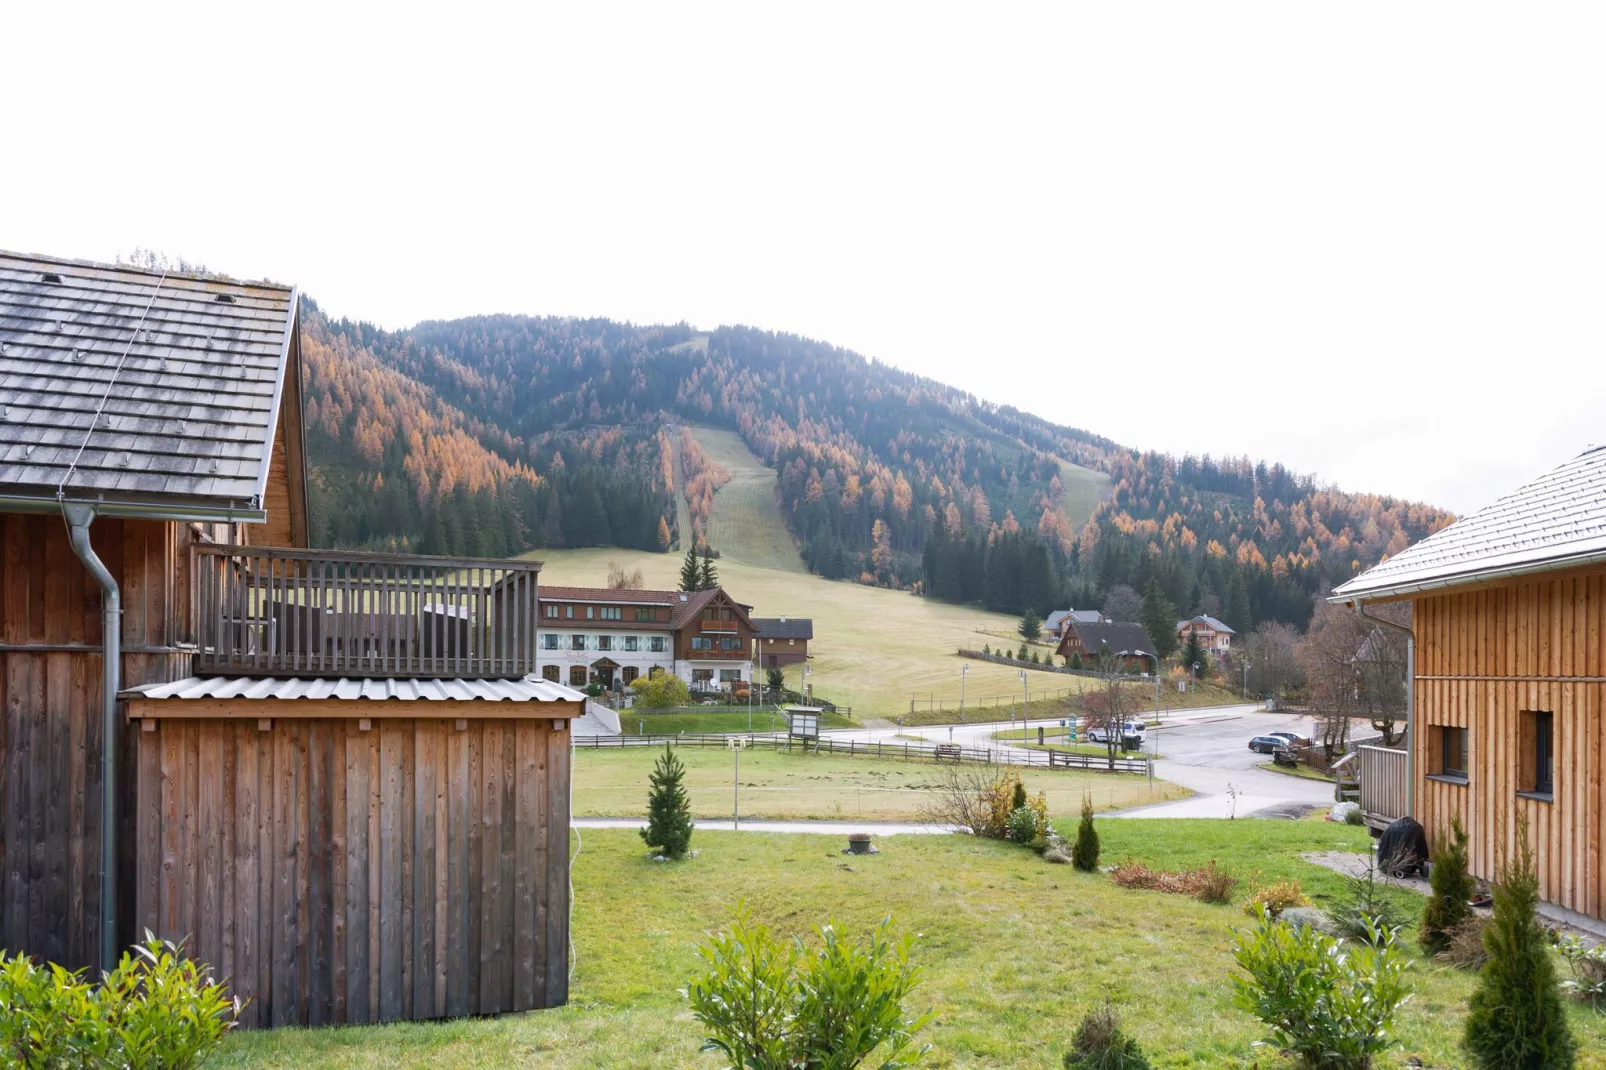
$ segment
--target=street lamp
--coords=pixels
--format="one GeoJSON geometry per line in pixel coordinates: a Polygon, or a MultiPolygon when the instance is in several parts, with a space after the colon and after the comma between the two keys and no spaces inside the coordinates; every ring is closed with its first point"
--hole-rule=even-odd
{"type": "Polygon", "coordinates": [[[1248,696],[1247,691],[1247,673],[1251,667],[1251,662],[1247,659],[1242,660],[1242,672],[1243,682],[1242,686],[1243,692],[1243,698],[1247,701],[1248,696]]]}
{"type": "Polygon", "coordinates": [[[1027,722],[1029,707],[1029,676],[1027,670],[1023,669],[1018,673],[1023,685],[1022,728],[1022,740],[1024,746],[1027,742],[1027,722]]]}
{"type": "Polygon", "coordinates": [[[812,672],[811,666],[805,665],[801,675],[801,685],[803,693],[804,703],[811,705],[813,703],[811,691],[809,689],[808,679],[812,672]]]}
{"type": "Polygon", "coordinates": [[[959,713],[961,722],[964,722],[964,709],[965,681],[968,674],[968,662],[961,665],[961,691],[959,705],[959,713]]]}

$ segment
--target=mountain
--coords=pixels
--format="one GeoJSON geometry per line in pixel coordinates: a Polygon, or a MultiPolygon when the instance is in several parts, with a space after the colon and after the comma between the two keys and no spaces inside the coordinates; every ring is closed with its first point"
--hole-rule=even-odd
{"type": "Polygon", "coordinates": [[[614,545],[663,551],[695,540],[677,519],[677,495],[686,494],[698,532],[719,474],[676,428],[687,423],[733,429],[774,470],[780,509],[811,570],[1019,612],[1029,605],[1043,613],[1065,599],[1095,605],[1123,586],[1148,591],[1177,611],[1221,613],[1235,626],[1276,619],[1304,626],[1317,593],[1450,522],[1443,510],[1383,496],[1346,493],[1263,461],[1143,453],[807,338],[734,326],[701,333],[685,325],[639,326],[596,319],[489,316],[423,323],[397,332],[328,317],[309,301],[304,316],[308,445],[313,467],[315,539],[322,545],[405,548],[431,553],[500,555],[547,547],[614,545]]]}

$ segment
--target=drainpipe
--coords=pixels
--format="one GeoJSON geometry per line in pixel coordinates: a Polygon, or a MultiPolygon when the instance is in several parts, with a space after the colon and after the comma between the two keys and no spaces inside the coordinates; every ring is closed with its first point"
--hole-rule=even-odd
{"type": "Polygon", "coordinates": [[[103,651],[102,744],[100,758],[102,788],[100,851],[101,925],[100,959],[103,970],[110,971],[116,967],[118,943],[116,907],[116,765],[115,754],[117,725],[116,706],[120,683],[121,605],[117,581],[91,548],[89,528],[96,515],[92,507],[65,503],[63,509],[69,527],[71,544],[75,553],[102,588],[102,647],[103,651]]]}
{"type": "Polygon", "coordinates": [[[1414,753],[1418,742],[1414,721],[1414,632],[1411,628],[1368,614],[1361,599],[1356,599],[1353,604],[1357,615],[1368,622],[1403,634],[1407,640],[1406,717],[1407,746],[1406,751],[1406,815],[1414,818],[1416,789],[1414,773],[1414,753]]]}

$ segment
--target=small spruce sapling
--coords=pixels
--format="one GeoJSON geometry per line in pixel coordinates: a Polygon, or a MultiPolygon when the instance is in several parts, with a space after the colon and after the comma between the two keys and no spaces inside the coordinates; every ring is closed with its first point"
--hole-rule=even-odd
{"type": "Polygon", "coordinates": [[[1080,822],[1077,836],[1072,853],[1073,864],[1077,870],[1084,872],[1093,872],[1097,870],[1100,852],[1099,837],[1094,824],[1094,813],[1091,793],[1085,793],[1082,804],[1080,822]]]}
{"type": "Polygon", "coordinates": [[[677,859],[683,857],[688,851],[693,829],[688,796],[683,783],[685,769],[670,744],[666,744],[664,754],[658,758],[650,778],[648,826],[639,832],[649,848],[657,848],[666,858],[677,859]]]}
{"type": "Polygon", "coordinates": [[[1475,891],[1475,883],[1468,870],[1467,848],[1468,839],[1458,816],[1453,818],[1449,830],[1440,832],[1431,854],[1430,884],[1431,892],[1422,914],[1419,938],[1423,950],[1430,955],[1440,955],[1449,948],[1457,928],[1474,914],[1469,903],[1475,891]]]}
{"type": "Polygon", "coordinates": [[[1568,1024],[1560,986],[1547,935],[1537,916],[1538,882],[1525,821],[1519,821],[1517,854],[1503,862],[1495,885],[1492,916],[1483,936],[1489,959],[1481,969],[1478,987],[1470,998],[1462,1044],[1475,1065],[1486,1070],[1560,1070],[1574,1066],[1576,1045],[1568,1024]]]}

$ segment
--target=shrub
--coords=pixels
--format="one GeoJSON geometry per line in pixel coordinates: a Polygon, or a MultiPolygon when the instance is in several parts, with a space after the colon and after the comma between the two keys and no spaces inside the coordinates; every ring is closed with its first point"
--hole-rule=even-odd
{"type": "Polygon", "coordinates": [[[20,954],[9,959],[0,951],[0,1064],[33,1067],[124,1066],[188,1070],[211,1053],[238,1018],[240,1003],[225,997],[223,987],[212,980],[208,967],[183,958],[179,946],[147,934],[145,942],[124,953],[119,963],[97,986],[55,964],[41,968],[20,954]]]}
{"type": "Polygon", "coordinates": [[[648,825],[639,832],[649,848],[657,848],[668,858],[677,859],[683,857],[689,848],[693,829],[688,796],[683,784],[684,767],[675,754],[671,745],[666,743],[663,755],[658,758],[650,777],[648,825]]]}
{"type": "Polygon", "coordinates": [[[1374,931],[1391,931],[1401,928],[1406,920],[1401,910],[1388,894],[1388,879],[1385,873],[1382,881],[1378,880],[1379,871],[1375,860],[1369,856],[1364,870],[1357,874],[1345,874],[1341,889],[1331,913],[1334,924],[1342,935],[1355,940],[1367,940],[1374,931]]]}
{"type": "Polygon", "coordinates": [[[1577,998],[1586,1001],[1598,1012],[1606,1001],[1606,946],[1598,946],[1587,943],[1575,935],[1566,934],[1557,941],[1557,949],[1568,964],[1572,974],[1571,978],[1563,982],[1562,987],[1577,998]]]}
{"type": "Polygon", "coordinates": [[[1204,870],[1193,871],[1197,876],[1196,888],[1191,892],[1193,897],[1205,903],[1224,904],[1229,902],[1238,883],[1237,879],[1219,870],[1213,859],[1204,870]]]}
{"type": "Polygon", "coordinates": [[[1502,863],[1495,887],[1492,915],[1483,937],[1488,960],[1482,967],[1478,986],[1470,998],[1463,1043],[1475,1065],[1492,1070],[1546,1070],[1573,1066],[1575,1049],[1545,931],[1537,919],[1538,884],[1524,821],[1519,824],[1517,855],[1502,863]]]}
{"type": "Polygon", "coordinates": [[[1442,961],[1462,970],[1477,971],[1487,962],[1488,956],[1484,943],[1484,931],[1489,923],[1487,919],[1475,913],[1459,923],[1450,931],[1448,945],[1437,957],[1442,961]]]}
{"type": "Polygon", "coordinates": [[[1365,813],[1358,807],[1353,809],[1347,810],[1344,816],[1344,824],[1351,826],[1364,826],[1366,822],[1365,813]]]}
{"type": "Polygon", "coordinates": [[[686,705],[690,699],[689,690],[684,680],[670,672],[661,672],[644,677],[638,677],[631,685],[638,703],[644,707],[660,709],[686,705]]]}
{"type": "Polygon", "coordinates": [[[1245,913],[1252,917],[1259,917],[1264,908],[1274,919],[1286,908],[1309,906],[1311,901],[1304,895],[1297,879],[1267,885],[1259,890],[1244,907],[1245,913]]]}
{"type": "Polygon", "coordinates": [[[1149,1070],[1150,1064],[1136,1040],[1128,1036],[1121,1030],[1119,1016],[1107,996],[1104,1004],[1088,1011],[1082,1019],[1073,1038],[1071,1050],[1065,1054],[1063,1065],[1068,1070],[1149,1070]]]}
{"type": "Polygon", "coordinates": [[[1014,780],[1011,796],[1011,812],[1026,807],[1028,802],[1028,797],[1022,781],[1017,775],[1014,780]]]}
{"type": "Polygon", "coordinates": [[[1448,831],[1441,831],[1431,853],[1430,894],[1422,914],[1418,941],[1429,955],[1439,955],[1449,947],[1452,931],[1473,913],[1469,903],[1476,889],[1475,883],[1468,870],[1467,849],[1468,838],[1458,817],[1453,817],[1448,831]]]}
{"type": "Polygon", "coordinates": [[[1260,909],[1256,928],[1237,933],[1234,957],[1244,975],[1232,978],[1235,1005],[1259,1018],[1271,1030],[1270,1043],[1299,1057],[1305,1065],[1330,1070],[1366,1070],[1375,1056],[1395,1043],[1389,1032],[1397,1009],[1410,997],[1411,987],[1404,977],[1407,962],[1397,943],[1397,931],[1379,930],[1369,933],[1367,944],[1353,945],[1303,926],[1295,927],[1279,923],[1268,909],[1260,909]]]}
{"type": "Polygon", "coordinates": [[[968,829],[976,836],[994,839],[1008,839],[1008,824],[1018,775],[998,765],[949,765],[936,775],[935,782],[920,809],[920,818],[928,823],[968,829]]]}
{"type": "Polygon", "coordinates": [[[1017,844],[1029,845],[1037,838],[1038,834],[1036,815],[1028,806],[1022,806],[1011,812],[1008,824],[1008,838],[1017,844]]]}
{"type": "Polygon", "coordinates": [[[919,982],[919,969],[910,963],[911,936],[895,941],[889,937],[890,918],[873,932],[868,947],[843,941],[832,924],[817,929],[822,947],[811,954],[798,942],[784,941],[738,906],[728,932],[716,934],[697,949],[708,970],[684,989],[696,1020],[710,1031],[701,1050],[721,1052],[742,1070],[786,1070],[798,1066],[855,1068],[880,1047],[878,1066],[890,1070],[906,1067],[927,1049],[911,1052],[914,1035],[932,1020],[931,1013],[913,1019],[904,1012],[902,1002],[919,982]]]}
{"type": "Polygon", "coordinates": [[[1077,837],[1072,852],[1072,860],[1076,869],[1083,872],[1094,872],[1098,867],[1100,848],[1099,837],[1094,824],[1094,813],[1091,793],[1084,793],[1077,837]]]}

